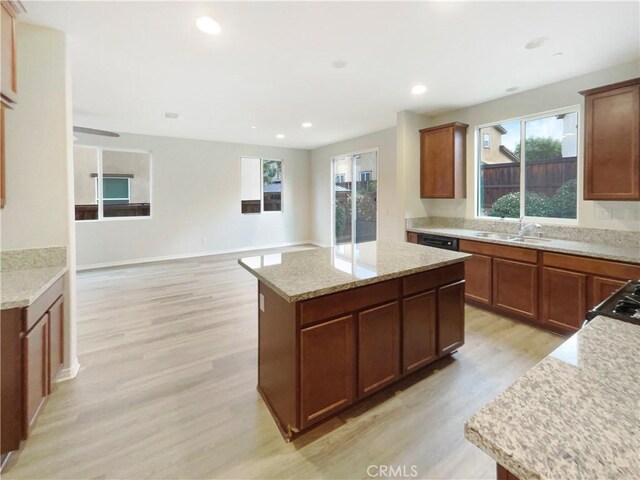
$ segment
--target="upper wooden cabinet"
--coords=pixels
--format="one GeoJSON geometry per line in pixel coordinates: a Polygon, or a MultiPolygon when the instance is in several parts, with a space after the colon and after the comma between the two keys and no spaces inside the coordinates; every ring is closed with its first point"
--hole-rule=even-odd
{"type": "Polygon", "coordinates": [[[420,181],[421,198],[466,198],[466,132],[468,125],[461,123],[456,122],[420,130],[420,160],[421,164],[420,181]]]}
{"type": "Polygon", "coordinates": [[[585,98],[585,171],[584,200],[640,200],[640,78],[580,92],[585,98]]]}
{"type": "Polygon", "coordinates": [[[17,91],[18,93],[16,66],[16,37],[15,30],[16,16],[20,13],[24,12],[24,8],[20,2],[2,0],[0,4],[0,102],[11,109],[17,101],[17,91]]]}

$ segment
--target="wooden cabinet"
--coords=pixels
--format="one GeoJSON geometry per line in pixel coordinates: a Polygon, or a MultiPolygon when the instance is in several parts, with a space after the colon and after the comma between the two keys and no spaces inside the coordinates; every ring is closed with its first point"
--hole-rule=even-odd
{"type": "Polygon", "coordinates": [[[542,282],[543,287],[542,296],[542,322],[549,323],[569,331],[576,331],[580,329],[585,319],[586,311],[587,276],[582,273],[574,272],[547,267],[543,267],[542,282]]]}
{"type": "Polygon", "coordinates": [[[406,232],[407,238],[407,242],[417,244],[419,243],[418,238],[418,234],[414,232],[406,232]]]}
{"type": "Polygon", "coordinates": [[[585,200],[640,200],[640,77],[636,79],[581,92],[585,97],[585,167],[584,196],[585,200]]]}
{"type": "Polygon", "coordinates": [[[0,208],[4,208],[6,201],[6,186],[5,177],[6,168],[6,164],[5,131],[5,106],[2,104],[0,104],[0,208]]]}
{"type": "Polygon", "coordinates": [[[64,310],[63,294],[64,278],[58,280],[28,307],[3,310],[0,325],[2,347],[0,351],[0,374],[2,415],[0,419],[0,453],[3,455],[19,448],[21,441],[27,439],[48,396],[52,391],[56,378],[60,371],[64,358],[63,338],[64,310]]]}
{"type": "Polygon", "coordinates": [[[455,122],[448,124],[420,130],[420,184],[421,198],[466,198],[466,132],[468,125],[461,123],[455,122]]]}
{"type": "Polygon", "coordinates": [[[406,373],[419,368],[435,360],[437,354],[436,335],[437,307],[437,297],[436,290],[427,292],[403,299],[403,323],[403,372],[406,373]]]}
{"type": "MultiPolygon", "coordinates": [[[[588,308],[593,308],[602,302],[614,292],[620,288],[625,284],[625,281],[597,276],[591,276],[588,289],[588,308]]],[[[634,277],[629,279],[638,279],[634,277]]]]}
{"type": "Polygon", "coordinates": [[[465,291],[465,298],[488,305],[492,305],[492,258],[485,255],[475,254],[465,261],[465,278],[466,282],[465,291]]]}
{"type": "Polygon", "coordinates": [[[302,329],[300,333],[300,367],[302,426],[303,428],[324,418],[352,403],[355,397],[355,343],[353,329],[353,316],[349,315],[308,328],[302,329]]]}
{"type": "Polygon", "coordinates": [[[398,301],[363,311],[358,316],[358,392],[360,396],[365,396],[383,387],[397,379],[400,375],[400,321],[399,306],[398,301]]]}
{"type": "Polygon", "coordinates": [[[36,417],[44,403],[49,391],[48,366],[48,329],[49,323],[47,312],[24,337],[24,364],[25,386],[24,439],[26,439],[32,428],[35,422],[36,417]]]}
{"type": "Polygon", "coordinates": [[[521,262],[503,259],[493,259],[493,291],[494,305],[499,308],[508,312],[525,317],[531,320],[536,320],[537,314],[538,287],[537,280],[537,266],[521,262]]]}
{"type": "Polygon", "coordinates": [[[15,27],[16,21],[16,16],[24,10],[20,2],[2,0],[0,3],[0,102],[12,109],[17,100],[17,80],[16,41],[15,27]]]}
{"type": "Polygon", "coordinates": [[[465,280],[439,288],[438,292],[438,351],[440,355],[445,355],[454,351],[464,344],[464,294],[465,280]]]}

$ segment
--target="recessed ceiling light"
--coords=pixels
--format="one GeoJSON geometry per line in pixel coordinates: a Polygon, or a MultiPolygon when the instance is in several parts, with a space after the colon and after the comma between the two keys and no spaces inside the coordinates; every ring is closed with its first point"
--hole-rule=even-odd
{"type": "Polygon", "coordinates": [[[526,44],[524,48],[527,49],[534,49],[538,48],[542,46],[549,40],[548,37],[540,37],[530,41],[526,44]]]}
{"type": "Polygon", "coordinates": [[[277,133],[276,138],[280,139],[284,139],[285,137],[285,135],[283,134],[278,134],[277,133]]]}
{"type": "Polygon", "coordinates": [[[411,93],[415,95],[420,95],[426,92],[427,91],[427,87],[423,85],[416,85],[411,89],[411,93]]]}
{"type": "Polygon", "coordinates": [[[514,87],[510,87],[506,89],[506,92],[514,92],[518,90],[520,88],[516,86],[512,86],[514,87]]]}
{"type": "Polygon", "coordinates": [[[333,62],[332,61],[332,66],[337,69],[341,69],[346,67],[347,64],[346,61],[342,60],[337,60],[333,62]]]}
{"type": "Polygon", "coordinates": [[[221,32],[221,28],[219,24],[213,18],[206,16],[201,16],[196,21],[196,25],[199,30],[210,35],[217,35],[221,32]]]}
{"type": "Polygon", "coordinates": [[[179,113],[173,112],[165,112],[164,115],[165,118],[175,120],[179,118],[179,113]]]}
{"type": "Polygon", "coordinates": [[[308,128],[312,127],[312,123],[308,122],[303,122],[302,125],[303,128],[308,128]]]}
{"type": "Polygon", "coordinates": [[[256,129],[256,126],[252,126],[249,128],[253,129],[256,129]]]}

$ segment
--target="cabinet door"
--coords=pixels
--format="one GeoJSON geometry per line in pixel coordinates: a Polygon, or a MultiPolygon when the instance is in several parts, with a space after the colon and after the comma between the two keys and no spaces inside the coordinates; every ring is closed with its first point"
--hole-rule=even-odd
{"type": "Polygon", "coordinates": [[[466,282],[465,289],[465,297],[470,300],[490,305],[492,301],[492,258],[488,256],[475,254],[465,261],[465,278],[466,282]]]}
{"type": "Polygon", "coordinates": [[[407,232],[407,242],[417,244],[418,242],[418,234],[413,232],[407,232]]]}
{"type": "Polygon", "coordinates": [[[537,276],[537,265],[503,259],[493,258],[493,298],[494,306],[509,312],[531,320],[536,320],[537,316],[538,287],[537,276]]]}
{"type": "Polygon", "coordinates": [[[438,291],[438,351],[441,356],[452,352],[464,344],[464,333],[465,327],[464,314],[464,306],[465,280],[439,288],[438,291]]]}
{"type": "Polygon", "coordinates": [[[454,156],[453,127],[448,127],[422,132],[421,133],[421,198],[453,198],[455,193],[454,174],[454,156]]]}
{"type": "Polygon", "coordinates": [[[579,330],[585,319],[586,309],[586,275],[576,272],[544,267],[543,272],[542,305],[543,304],[542,321],[554,325],[571,332],[579,330]]]}
{"type": "Polygon", "coordinates": [[[24,337],[23,359],[24,365],[24,396],[25,402],[23,410],[25,415],[24,420],[24,430],[23,432],[25,440],[31,430],[37,415],[48,393],[48,320],[48,314],[47,312],[24,337]]]}
{"type": "Polygon", "coordinates": [[[403,372],[406,373],[424,366],[437,358],[436,329],[437,310],[436,305],[436,290],[403,299],[403,317],[402,321],[403,329],[403,372]]]}
{"type": "Polygon", "coordinates": [[[17,91],[16,72],[15,24],[14,13],[11,6],[1,1],[0,7],[0,98],[2,102],[11,107],[15,103],[17,91]]]}
{"type": "Polygon", "coordinates": [[[625,281],[594,276],[590,278],[588,309],[590,309],[596,306],[625,284],[625,281]]]}
{"type": "Polygon", "coordinates": [[[61,369],[64,360],[63,341],[63,332],[64,308],[63,297],[59,297],[49,310],[49,393],[53,388],[54,382],[61,369]]]}
{"type": "Polygon", "coordinates": [[[390,383],[400,376],[400,329],[399,302],[392,302],[384,305],[363,311],[358,316],[358,360],[359,396],[366,395],[390,383]]]}
{"type": "Polygon", "coordinates": [[[637,83],[586,95],[585,102],[586,123],[585,130],[585,178],[584,199],[589,200],[640,200],[640,84],[637,83]]]}
{"type": "Polygon", "coordinates": [[[354,317],[350,315],[300,330],[300,359],[301,365],[300,376],[302,428],[323,419],[353,402],[355,395],[355,340],[353,330],[354,317]]]}

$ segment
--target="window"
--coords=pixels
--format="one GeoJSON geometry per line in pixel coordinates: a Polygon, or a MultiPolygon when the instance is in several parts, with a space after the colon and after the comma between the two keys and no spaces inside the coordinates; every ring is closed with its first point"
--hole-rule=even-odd
{"type": "Polygon", "coordinates": [[[335,177],[335,183],[345,183],[345,174],[337,174],[335,177]]]}
{"type": "Polygon", "coordinates": [[[490,147],[490,134],[488,133],[483,133],[483,139],[482,141],[484,150],[485,149],[489,149],[490,147]]]}
{"type": "Polygon", "coordinates": [[[372,171],[363,171],[359,173],[359,178],[361,182],[368,181],[370,181],[372,178],[372,171]]]}
{"type": "Polygon", "coordinates": [[[149,152],[130,151],[75,145],[74,150],[74,174],[75,216],[78,221],[123,217],[150,217],[150,165],[151,157],[149,152]]]}
{"type": "Polygon", "coordinates": [[[559,219],[577,219],[577,152],[578,116],[577,107],[548,114],[533,116],[478,128],[480,148],[478,154],[478,189],[477,216],[516,218],[523,216],[559,219]],[[486,136],[493,137],[496,141],[485,148],[486,136]]]}
{"type": "Polygon", "coordinates": [[[283,182],[282,173],[282,161],[248,157],[241,157],[241,213],[260,213],[266,211],[282,211],[282,186],[283,182]]]}

